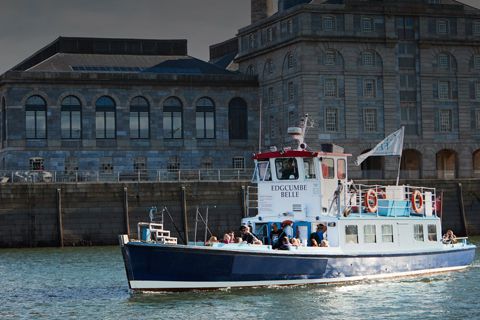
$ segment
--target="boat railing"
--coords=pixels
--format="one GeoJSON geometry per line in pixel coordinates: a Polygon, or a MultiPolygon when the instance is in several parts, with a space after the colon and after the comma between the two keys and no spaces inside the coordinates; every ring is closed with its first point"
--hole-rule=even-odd
{"type": "Polygon", "coordinates": [[[360,215],[387,216],[397,217],[414,215],[421,216],[426,216],[439,215],[435,188],[431,188],[405,185],[401,186],[369,185],[360,184],[353,184],[349,186],[345,200],[345,208],[344,213],[355,213],[360,215]]]}

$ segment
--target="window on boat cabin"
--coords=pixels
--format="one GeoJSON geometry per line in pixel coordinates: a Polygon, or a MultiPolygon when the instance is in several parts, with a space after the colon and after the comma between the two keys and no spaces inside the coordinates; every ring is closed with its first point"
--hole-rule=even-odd
{"type": "Polygon", "coordinates": [[[335,177],[334,168],[334,159],[330,158],[323,158],[322,161],[322,175],[324,179],[332,179],[335,177]]]}
{"type": "Polygon", "coordinates": [[[267,159],[267,161],[259,161],[257,162],[257,166],[258,180],[261,181],[271,181],[271,174],[270,163],[267,159]]]}
{"type": "Polygon", "coordinates": [[[346,163],[344,159],[338,159],[337,162],[337,178],[340,179],[345,179],[346,177],[346,163]]]}
{"type": "Polygon", "coordinates": [[[382,242],[385,243],[392,243],[394,242],[393,233],[393,225],[383,225],[381,226],[382,234],[382,242]]]}
{"type": "Polygon", "coordinates": [[[346,225],[345,228],[345,240],[347,244],[358,243],[358,226],[356,225],[346,225]]]}
{"type": "Polygon", "coordinates": [[[364,243],[376,243],[376,226],[374,225],[364,225],[364,243]]]}
{"type": "Polygon", "coordinates": [[[424,236],[423,225],[421,224],[415,224],[414,227],[414,239],[418,241],[424,241],[424,236]]]}
{"type": "Polygon", "coordinates": [[[437,241],[437,230],[436,225],[432,224],[429,224],[428,227],[428,240],[431,241],[437,241]]]}
{"type": "Polygon", "coordinates": [[[304,165],[304,169],[305,179],[315,179],[316,177],[315,171],[314,160],[313,158],[304,158],[303,161],[304,165]]]}
{"type": "Polygon", "coordinates": [[[275,167],[276,169],[277,179],[282,180],[294,180],[298,179],[299,175],[298,174],[298,167],[297,162],[295,158],[277,158],[279,159],[275,159],[275,167]]]}

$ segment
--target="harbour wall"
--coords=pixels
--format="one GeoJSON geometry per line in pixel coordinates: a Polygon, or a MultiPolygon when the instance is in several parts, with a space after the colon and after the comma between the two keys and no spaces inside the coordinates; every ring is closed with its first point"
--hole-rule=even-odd
{"type": "MultiPolygon", "coordinates": [[[[172,220],[165,214],[165,228],[171,230],[173,236],[179,237],[179,243],[185,238],[184,230],[186,223],[189,241],[194,241],[196,211],[197,205],[203,218],[206,218],[208,205],[208,226],[212,233],[218,236],[229,230],[237,230],[244,211],[245,188],[249,183],[245,182],[134,183],[22,184],[0,185],[0,247],[72,246],[77,245],[116,245],[118,235],[129,231],[132,236],[137,236],[136,226],[139,221],[148,221],[148,209],[155,205],[158,209],[157,218],[159,218],[162,207],[166,206],[173,219],[172,220]]],[[[459,235],[465,235],[464,220],[469,235],[480,235],[480,179],[470,180],[419,180],[404,182],[405,184],[437,187],[437,193],[443,192],[443,227],[452,229],[459,235]],[[463,196],[463,213],[460,201],[463,196]]],[[[204,240],[205,225],[200,222],[197,229],[197,240],[204,240]]]]}

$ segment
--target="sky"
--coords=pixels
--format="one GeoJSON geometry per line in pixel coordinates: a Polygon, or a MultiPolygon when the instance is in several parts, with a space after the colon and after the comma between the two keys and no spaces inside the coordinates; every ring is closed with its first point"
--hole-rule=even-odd
{"type": "Polygon", "coordinates": [[[189,55],[208,61],[209,46],[234,37],[239,29],[250,24],[250,0],[0,0],[0,75],[60,36],[106,37],[121,38],[165,39],[187,39],[189,55]]]}
{"type": "MultiPolygon", "coordinates": [[[[209,45],[221,42],[234,36],[239,28],[246,26],[250,23],[250,0],[0,0],[0,75],[60,36],[103,37],[158,39],[188,39],[189,55],[208,61],[208,51],[209,45]]],[[[480,8],[480,0],[461,0],[464,2],[480,8]]]]}

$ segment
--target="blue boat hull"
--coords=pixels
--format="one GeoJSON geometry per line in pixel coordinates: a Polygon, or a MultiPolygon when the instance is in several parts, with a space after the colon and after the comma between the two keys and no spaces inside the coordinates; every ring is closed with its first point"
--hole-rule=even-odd
{"type": "Polygon", "coordinates": [[[428,273],[461,269],[472,263],[475,253],[475,247],[429,252],[402,254],[352,255],[311,255],[277,251],[256,252],[236,251],[196,247],[163,245],[129,242],[122,247],[125,264],[130,287],[135,290],[175,290],[217,288],[237,286],[256,286],[340,282],[428,273]]]}

